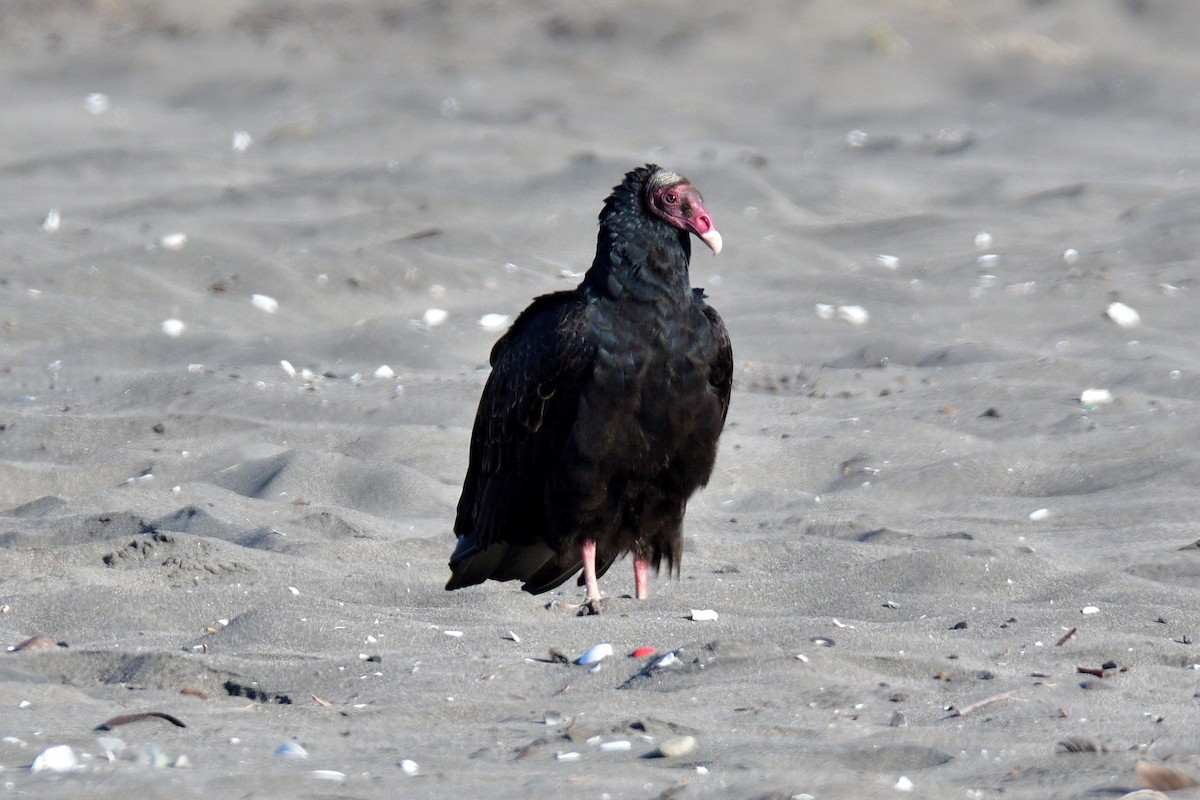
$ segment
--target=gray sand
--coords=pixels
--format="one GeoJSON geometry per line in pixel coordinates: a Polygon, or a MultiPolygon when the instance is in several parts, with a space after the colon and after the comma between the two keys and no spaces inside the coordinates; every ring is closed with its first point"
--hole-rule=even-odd
{"type": "Polygon", "coordinates": [[[1199,749],[1200,359],[1196,349],[1200,191],[1199,5],[1183,0],[1015,0],[713,4],[322,3],[10,0],[0,11],[0,299],[0,640],[11,646],[41,632],[68,648],[0,654],[0,786],[13,797],[397,797],[1116,797],[1140,787],[1139,759],[1186,770],[1199,749]],[[590,261],[601,200],[627,169],[650,160],[686,174],[700,187],[727,246],[718,259],[697,247],[692,273],[729,324],[739,373],[714,479],[690,504],[682,577],[654,581],[649,602],[634,602],[628,561],[604,577],[609,612],[591,619],[545,608],[583,598],[573,585],[536,598],[507,583],[443,592],[471,422],[496,329],[477,324],[484,314],[515,315],[534,295],[571,286],[590,261]],[[65,743],[81,758],[76,772],[30,771],[39,752],[65,743]],[[616,650],[599,671],[551,661],[605,641],[616,650]],[[170,713],[187,727],[152,718],[96,733],[105,719],[146,711],[170,713]],[[1104,313],[1117,300],[1139,311],[1141,325],[1121,328],[1104,313]],[[689,734],[691,752],[650,759],[662,741],[689,734]],[[1108,389],[1112,403],[1081,404],[1085,389],[1108,389]],[[870,315],[860,326],[836,316],[849,305],[870,315]],[[278,301],[276,314],[251,304],[255,293],[278,301]],[[428,308],[448,312],[442,325],[423,325],[428,308]],[[717,621],[691,621],[693,608],[718,611],[717,621]],[[307,759],[275,754],[291,741],[307,759]]]}

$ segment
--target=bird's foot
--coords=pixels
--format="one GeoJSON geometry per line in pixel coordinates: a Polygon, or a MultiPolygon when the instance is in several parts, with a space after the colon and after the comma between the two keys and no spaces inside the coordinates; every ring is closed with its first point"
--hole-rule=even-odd
{"type": "Polygon", "coordinates": [[[593,598],[587,600],[584,604],[580,606],[576,616],[589,616],[598,615],[602,613],[605,601],[601,598],[593,598]]]}
{"type": "Polygon", "coordinates": [[[598,615],[602,613],[605,601],[600,598],[588,600],[581,604],[576,604],[560,600],[553,600],[546,604],[546,610],[561,613],[573,614],[576,616],[589,616],[598,615]]]}

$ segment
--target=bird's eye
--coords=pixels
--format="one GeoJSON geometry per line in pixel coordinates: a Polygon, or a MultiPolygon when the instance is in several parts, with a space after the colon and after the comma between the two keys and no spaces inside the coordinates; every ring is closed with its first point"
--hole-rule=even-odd
{"type": "Polygon", "coordinates": [[[677,203],[678,199],[678,195],[673,192],[668,192],[665,197],[667,203],[673,205],[677,203]]]}

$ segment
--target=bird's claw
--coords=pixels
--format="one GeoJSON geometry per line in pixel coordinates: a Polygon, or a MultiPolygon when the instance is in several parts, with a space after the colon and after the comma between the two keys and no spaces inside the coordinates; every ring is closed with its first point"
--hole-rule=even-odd
{"type": "Polygon", "coordinates": [[[604,601],[601,597],[588,600],[580,606],[576,616],[589,616],[598,615],[602,613],[604,605],[604,601]]]}

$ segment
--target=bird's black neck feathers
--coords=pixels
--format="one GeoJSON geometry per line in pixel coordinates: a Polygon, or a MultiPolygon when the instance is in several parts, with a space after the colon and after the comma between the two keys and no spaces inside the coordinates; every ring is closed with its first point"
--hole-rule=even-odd
{"type": "Polygon", "coordinates": [[[689,234],[672,226],[651,211],[647,199],[647,186],[652,177],[663,170],[656,165],[648,164],[628,173],[621,184],[613,188],[599,216],[599,231],[594,261],[579,289],[592,297],[622,297],[647,302],[691,298],[688,270],[691,248],[689,234]]]}

